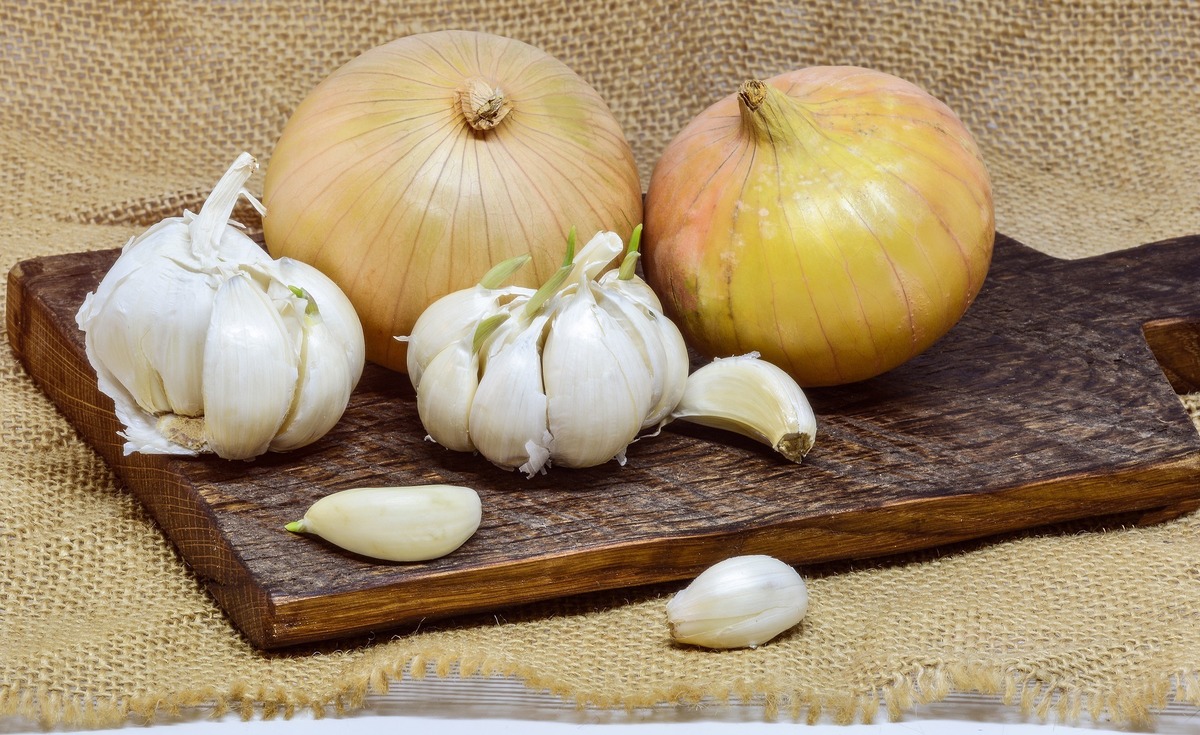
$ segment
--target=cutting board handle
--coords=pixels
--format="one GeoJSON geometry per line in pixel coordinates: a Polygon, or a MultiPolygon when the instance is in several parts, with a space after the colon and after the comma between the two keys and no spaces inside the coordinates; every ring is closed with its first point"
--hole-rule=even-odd
{"type": "Polygon", "coordinates": [[[1143,334],[1154,356],[1175,392],[1181,395],[1200,392],[1200,317],[1178,317],[1152,320],[1143,324],[1143,334]]]}

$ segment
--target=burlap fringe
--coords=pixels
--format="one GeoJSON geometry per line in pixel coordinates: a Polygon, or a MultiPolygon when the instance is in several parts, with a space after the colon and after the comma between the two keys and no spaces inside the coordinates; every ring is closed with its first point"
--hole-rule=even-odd
{"type": "Polygon", "coordinates": [[[234,711],[244,720],[290,718],[303,711],[318,719],[345,714],[365,707],[371,694],[384,695],[393,683],[436,677],[516,677],[531,689],[574,701],[578,708],[634,711],[667,707],[705,708],[735,704],[761,707],[766,721],[789,719],[805,723],[872,724],[882,715],[896,722],[919,706],[942,702],[954,692],[998,696],[1004,705],[1016,707],[1024,718],[1075,726],[1085,721],[1140,729],[1150,729],[1158,713],[1173,703],[1200,706],[1200,670],[1183,671],[1155,682],[1143,682],[1108,691],[1083,691],[1056,680],[1043,680],[1036,672],[994,669],[982,664],[932,662],[862,692],[794,691],[765,691],[744,682],[725,691],[713,692],[709,686],[678,684],[668,690],[609,696],[575,692],[524,667],[490,661],[429,653],[413,655],[408,661],[378,667],[366,676],[347,681],[344,689],[329,701],[299,697],[289,690],[238,684],[223,692],[213,689],[174,693],[170,698],[124,697],[105,699],[67,693],[47,686],[31,690],[0,683],[0,716],[25,718],[47,729],[55,727],[106,728],[132,723],[150,724],[179,718],[187,711],[218,719],[234,711]]]}

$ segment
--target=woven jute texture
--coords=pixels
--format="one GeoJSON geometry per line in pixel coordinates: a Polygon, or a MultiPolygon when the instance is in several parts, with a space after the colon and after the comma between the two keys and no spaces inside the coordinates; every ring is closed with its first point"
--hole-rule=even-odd
{"type": "MultiPolygon", "coordinates": [[[[242,3],[4,0],[0,19],[0,266],[38,255],[115,247],[160,218],[194,207],[237,153],[246,149],[265,162],[292,108],[331,70],[370,47],[413,32],[459,27],[507,35],[539,46],[575,69],[607,99],[631,142],[645,182],[660,150],[690,117],[747,79],[817,64],[856,64],[891,72],[923,86],[957,111],[978,138],[994,180],[999,230],[1054,256],[1079,257],[1200,231],[1200,19],[1191,0],[969,3],[917,0],[760,2],[754,0],[465,3],[443,0],[368,5],[360,2],[242,3]]],[[[136,502],[33,384],[6,345],[0,349],[0,714],[22,713],[50,724],[103,725],[159,716],[191,704],[265,717],[352,707],[393,679],[426,674],[506,674],[587,704],[632,707],[668,702],[760,698],[779,716],[847,721],[895,715],[954,690],[999,692],[1034,715],[1144,722],[1169,699],[1200,702],[1200,518],[1192,516],[1157,525],[1058,528],[883,562],[809,570],[812,605],[804,625],[758,651],[707,652],[670,646],[662,611],[671,588],[626,591],[558,601],[400,632],[393,638],[287,655],[258,653],[241,639],[136,502]]]]}

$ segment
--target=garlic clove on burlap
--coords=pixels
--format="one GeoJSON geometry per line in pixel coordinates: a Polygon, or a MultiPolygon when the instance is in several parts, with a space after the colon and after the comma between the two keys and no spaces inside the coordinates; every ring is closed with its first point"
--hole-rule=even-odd
{"type": "Polygon", "coordinates": [[[727,559],[706,569],[667,603],[666,612],[672,638],[678,642],[710,648],[755,648],[798,624],[807,613],[809,598],[806,584],[794,567],[767,555],[744,555],[727,559]]]}

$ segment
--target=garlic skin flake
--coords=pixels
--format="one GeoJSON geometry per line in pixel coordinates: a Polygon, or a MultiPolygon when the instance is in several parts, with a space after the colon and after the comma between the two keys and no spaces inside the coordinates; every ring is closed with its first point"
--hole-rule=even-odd
{"type": "Polygon", "coordinates": [[[84,334],[87,358],[97,374],[98,388],[113,400],[127,454],[135,452],[182,455],[213,453],[227,459],[252,459],[267,451],[288,451],[316,441],[339,421],[363,370],[365,349],[361,324],[349,301],[333,282],[311,266],[289,259],[274,260],[229,218],[238,198],[244,196],[262,213],[262,206],[243,188],[258,163],[243,152],[219,181],[199,212],[166,219],[129,241],[93,293],[88,293],[75,318],[84,334]]]}
{"type": "Polygon", "coordinates": [[[706,569],[666,604],[666,613],[672,639],[680,643],[710,648],[755,648],[800,623],[807,611],[809,599],[806,583],[795,569],[782,561],[766,555],[746,555],[729,558],[706,569]]]}
{"type": "Polygon", "coordinates": [[[817,431],[816,417],[803,391],[790,375],[771,363],[759,358],[758,353],[752,352],[741,356],[718,358],[694,371],[688,378],[682,397],[671,413],[669,420],[683,420],[702,425],[735,432],[770,446],[789,460],[799,463],[813,446],[817,431]]]}
{"type": "Polygon", "coordinates": [[[357,488],[335,492],[311,504],[301,520],[288,523],[285,528],[294,533],[312,533],[345,550],[376,559],[400,562],[426,561],[444,556],[456,550],[475,533],[481,522],[481,500],[472,488],[450,485],[419,485],[415,486],[357,488]]]}

